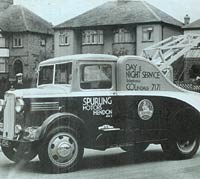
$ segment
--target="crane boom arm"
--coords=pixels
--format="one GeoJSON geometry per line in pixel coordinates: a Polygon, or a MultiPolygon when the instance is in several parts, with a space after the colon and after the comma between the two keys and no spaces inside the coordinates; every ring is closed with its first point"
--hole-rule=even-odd
{"type": "Polygon", "coordinates": [[[183,56],[192,49],[199,46],[200,42],[200,35],[194,34],[184,34],[186,35],[173,36],[166,39],[157,43],[143,50],[142,56],[150,60],[160,68],[160,70],[164,72],[164,74],[167,74],[167,72],[170,68],[171,70],[171,65],[181,57],[183,56]]]}

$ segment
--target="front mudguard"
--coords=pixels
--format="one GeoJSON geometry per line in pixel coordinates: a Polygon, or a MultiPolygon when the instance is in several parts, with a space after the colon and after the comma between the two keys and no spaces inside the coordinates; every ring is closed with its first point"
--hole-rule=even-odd
{"type": "Polygon", "coordinates": [[[36,126],[26,128],[25,130],[22,138],[26,141],[24,142],[32,142],[42,140],[48,132],[48,131],[57,126],[68,126],[80,133],[80,136],[87,136],[87,133],[86,126],[83,120],[73,114],[69,113],[55,113],[47,118],[42,124],[43,125],[34,127],[36,126]]]}
{"type": "Polygon", "coordinates": [[[81,129],[81,133],[87,134],[86,133],[86,127],[85,123],[82,119],[75,115],[70,113],[57,113],[50,116],[45,120],[40,128],[40,132],[39,139],[40,140],[44,137],[48,130],[52,129],[56,124],[56,126],[61,125],[67,125],[75,129],[81,129]]]}

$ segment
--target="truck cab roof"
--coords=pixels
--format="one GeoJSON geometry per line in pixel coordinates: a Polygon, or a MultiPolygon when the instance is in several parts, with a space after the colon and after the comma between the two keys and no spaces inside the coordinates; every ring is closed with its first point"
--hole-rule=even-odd
{"type": "Polygon", "coordinates": [[[103,54],[80,54],[82,55],[78,54],[80,55],[74,55],[58,57],[46,60],[40,63],[40,66],[42,66],[58,64],[69,62],[76,61],[101,61],[114,62],[118,60],[119,59],[115,56],[103,54]]]}

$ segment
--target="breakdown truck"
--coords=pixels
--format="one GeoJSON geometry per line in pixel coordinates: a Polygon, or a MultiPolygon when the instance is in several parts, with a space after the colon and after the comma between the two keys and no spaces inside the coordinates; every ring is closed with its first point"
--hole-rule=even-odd
{"type": "MultiPolygon", "coordinates": [[[[116,57],[111,55],[99,54],[89,54],[73,55],[54,58],[41,62],[38,68],[37,87],[28,89],[11,89],[5,93],[4,98],[0,100],[0,142],[2,151],[8,159],[14,162],[26,161],[27,162],[31,160],[37,155],[45,168],[54,173],[67,172],[73,171],[77,169],[83,156],[84,150],[86,148],[98,150],[104,150],[114,147],[120,147],[125,151],[131,153],[135,156],[139,156],[150,144],[161,144],[163,150],[166,156],[176,159],[187,159],[193,157],[199,148],[200,130],[200,94],[185,90],[177,86],[167,77],[170,58],[173,54],[171,49],[166,55],[167,60],[160,59],[159,65],[149,58],[150,53],[144,53],[149,56],[145,58],[140,56],[128,56],[116,57]],[[162,63],[166,61],[168,64],[164,69],[162,63]]],[[[162,53],[156,53],[154,56],[162,53]]],[[[162,51],[166,52],[166,48],[162,51]]]]}

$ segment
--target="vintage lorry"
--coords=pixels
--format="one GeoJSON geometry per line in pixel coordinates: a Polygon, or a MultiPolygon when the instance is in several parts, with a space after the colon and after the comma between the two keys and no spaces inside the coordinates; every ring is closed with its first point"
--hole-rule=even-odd
{"type": "Polygon", "coordinates": [[[0,131],[1,147],[4,154],[11,160],[15,162],[31,160],[37,155],[45,168],[53,172],[67,172],[76,170],[83,156],[84,148],[103,150],[113,147],[121,147],[124,151],[131,152],[136,156],[141,153],[147,148],[149,144],[161,144],[163,151],[170,157],[176,159],[184,159],[191,158],[197,151],[199,147],[200,127],[200,95],[196,93],[187,91],[175,85],[165,77],[158,67],[143,57],[133,56],[129,56],[117,57],[109,55],[97,54],[82,54],[55,58],[41,62],[39,66],[38,73],[37,88],[29,89],[10,90],[6,92],[4,99],[0,100],[1,121],[0,126],[0,131]]]}

